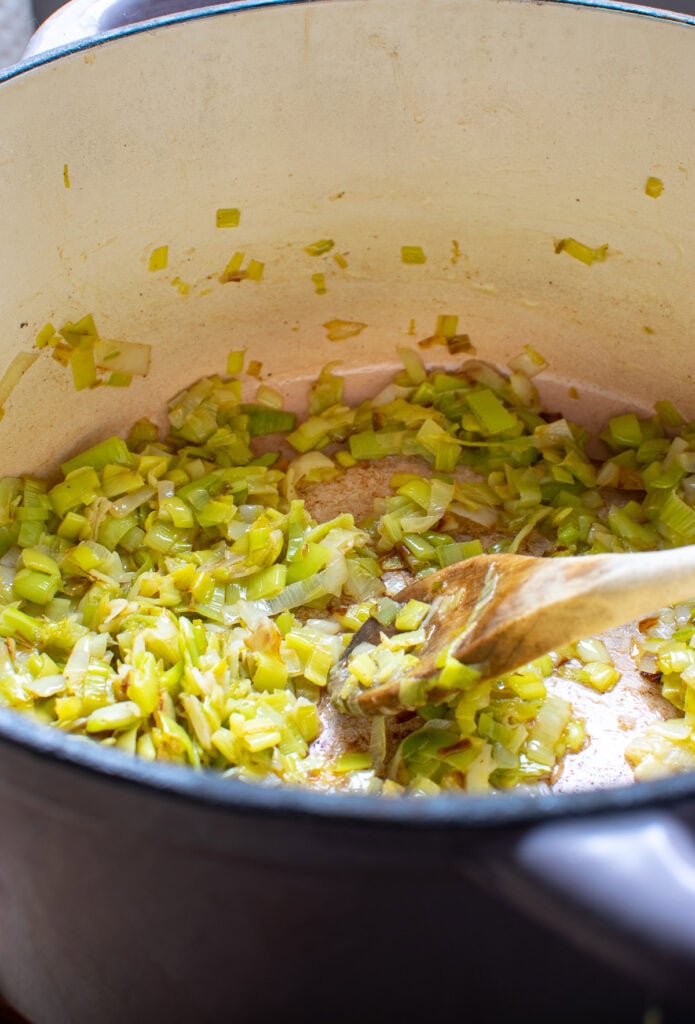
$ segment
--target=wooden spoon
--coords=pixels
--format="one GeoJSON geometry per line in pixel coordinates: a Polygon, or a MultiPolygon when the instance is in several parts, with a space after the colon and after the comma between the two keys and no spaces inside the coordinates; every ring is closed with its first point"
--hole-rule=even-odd
{"type": "Polygon", "coordinates": [[[426,622],[426,639],[418,654],[419,664],[406,674],[388,682],[352,693],[341,702],[341,692],[349,675],[346,659],[361,642],[378,643],[384,628],[371,618],[359,629],[329,678],[329,693],[349,711],[363,714],[393,714],[418,707],[452,692],[430,684],[441,674],[436,662],[446,651],[460,662],[477,667],[483,679],[502,675],[558,648],[644,616],[670,604],[695,597],[695,546],[652,552],[571,557],[540,558],[507,554],[477,556],[453,565],[409,585],[397,595],[399,601],[415,599],[432,604],[426,622]],[[423,686],[411,685],[421,679],[423,686]]]}

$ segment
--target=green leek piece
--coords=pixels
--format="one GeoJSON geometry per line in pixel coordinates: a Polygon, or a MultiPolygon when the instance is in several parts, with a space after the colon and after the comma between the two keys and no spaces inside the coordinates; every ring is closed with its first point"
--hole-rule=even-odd
{"type": "Polygon", "coordinates": [[[331,558],[331,549],[326,546],[313,542],[306,542],[297,553],[292,561],[287,566],[287,584],[308,578],[322,570],[331,558]]]}
{"type": "Polygon", "coordinates": [[[247,582],[246,593],[247,600],[257,600],[274,597],[285,588],[287,576],[287,566],[280,564],[274,564],[263,569],[249,577],[247,582]]]}
{"type": "Polygon", "coordinates": [[[48,604],[55,596],[61,584],[60,575],[50,575],[43,572],[27,568],[18,570],[13,582],[13,588],[17,597],[39,605],[48,604]]]}
{"type": "Polygon", "coordinates": [[[678,428],[684,425],[685,421],[684,418],[671,401],[663,400],[665,401],[658,401],[654,404],[654,408],[660,420],[665,427],[672,428],[678,428]]]}
{"type": "Polygon", "coordinates": [[[71,347],[82,347],[93,348],[98,336],[94,320],[91,314],[87,314],[77,321],[64,323],[59,330],[59,333],[71,347]]]}
{"type": "Polygon", "coordinates": [[[372,768],[372,763],[371,754],[368,752],[355,752],[342,753],[337,759],[334,765],[334,770],[339,773],[346,773],[354,771],[362,771],[372,768]]]}
{"type": "Polygon", "coordinates": [[[437,678],[437,686],[446,689],[468,689],[480,678],[480,671],[473,666],[466,665],[451,656],[447,656],[441,668],[440,674],[437,678]]]}
{"type": "Polygon", "coordinates": [[[403,534],[402,541],[404,545],[417,561],[426,562],[436,559],[436,550],[434,546],[424,538],[415,534],[403,534]]]}
{"type": "Polygon", "coordinates": [[[73,383],[76,390],[82,390],[93,387],[96,382],[96,368],[93,349],[87,348],[75,348],[71,354],[70,359],[70,363],[73,376],[73,383]]]}
{"type": "Polygon", "coordinates": [[[102,491],[105,497],[112,499],[138,491],[146,485],[143,476],[138,472],[119,465],[107,464],[103,469],[101,475],[102,491]]]}
{"type": "Polygon", "coordinates": [[[20,530],[19,523],[13,522],[0,525],[0,557],[5,554],[14,546],[18,543],[20,530]]]}
{"type": "Polygon", "coordinates": [[[22,504],[16,509],[15,516],[20,525],[17,537],[17,542],[20,547],[31,547],[39,543],[44,528],[51,516],[52,510],[52,505],[50,497],[46,492],[46,483],[26,477],[23,482],[22,504]]]}
{"type": "Polygon", "coordinates": [[[13,605],[7,605],[0,612],[0,636],[15,638],[20,638],[31,643],[37,643],[41,636],[41,626],[39,620],[23,612],[13,605]]]}
{"type": "Polygon", "coordinates": [[[446,339],[447,349],[451,355],[455,355],[470,351],[475,351],[469,335],[464,333],[455,335],[446,339]]]}
{"type": "Polygon", "coordinates": [[[161,674],[158,670],[154,655],[150,652],[146,652],[138,658],[131,672],[127,687],[127,694],[129,698],[136,706],[140,715],[145,716],[152,715],[159,705],[160,697],[161,674]]]}
{"type": "Polygon", "coordinates": [[[320,729],[320,722],[317,710],[315,706],[308,702],[302,703],[298,701],[295,709],[294,716],[297,727],[305,742],[309,743],[318,736],[320,729]]]}
{"type": "Polygon", "coordinates": [[[524,669],[518,670],[507,675],[505,681],[509,688],[523,700],[527,702],[533,702],[545,699],[547,691],[542,674],[534,670],[531,665],[524,669]]]}
{"type": "Polygon", "coordinates": [[[323,324],[329,341],[343,341],[358,335],[367,327],[366,323],[338,319],[334,319],[323,324]]]}
{"type": "Polygon", "coordinates": [[[321,239],[304,247],[304,251],[309,255],[314,257],[323,255],[329,252],[333,249],[335,242],[331,239],[321,239]]]}
{"type": "Polygon", "coordinates": [[[113,436],[93,446],[61,464],[61,471],[65,477],[75,470],[87,466],[100,471],[111,464],[130,466],[133,460],[125,442],[119,437],[113,436]]]}
{"type": "Polygon", "coordinates": [[[439,563],[442,567],[454,564],[467,558],[483,554],[483,546],[479,540],[457,542],[446,544],[438,547],[436,552],[439,563]]]}
{"type": "Polygon", "coordinates": [[[249,280],[260,281],[263,277],[265,265],[263,262],[254,259],[250,259],[247,265],[246,271],[246,275],[249,280]]]}
{"type": "Polygon", "coordinates": [[[117,377],[146,376],[149,371],[151,359],[151,346],[147,344],[138,342],[114,341],[102,339],[97,339],[94,346],[94,356],[97,367],[101,370],[113,371],[117,377]]]}
{"type": "Polygon", "coordinates": [[[159,271],[167,268],[168,262],[168,245],[164,245],[155,248],[150,252],[148,267],[149,271],[159,271]]]}
{"type": "Polygon", "coordinates": [[[535,762],[549,769],[556,762],[558,745],[571,717],[571,707],[568,702],[556,695],[550,695],[540,707],[528,741],[525,745],[525,755],[535,762]]]}
{"type": "Polygon", "coordinates": [[[661,508],[659,522],[684,542],[689,543],[695,542],[695,511],[691,508],[675,493],[670,493],[661,508]]]}
{"type": "Polygon", "coordinates": [[[88,733],[119,731],[131,728],[140,723],[142,716],[137,704],[130,701],[126,701],[102,707],[92,712],[85,723],[85,728],[88,733]]]}
{"type": "Polygon", "coordinates": [[[193,527],[195,522],[193,513],[189,505],[179,497],[173,496],[160,501],[160,517],[168,519],[173,523],[174,527],[185,529],[193,527]]]}
{"type": "Polygon", "coordinates": [[[457,333],[459,317],[457,315],[443,314],[437,317],[435,329],[435,336],[443,338],[447,340],[453,339],[457,333]]]}
{"type": "Polygon", "coordinates": [[[587,265],[605,261],[607,257],[608,245],[604,244],[596,248],[591,247],[570,237],[561,240],[555,244],[555,251],[557,254],[564,252],[587,265]]]}
{"type": "Polygon", "coordinates": [[[67,559],[71,565],[76,567],[86,573],[100,566],[103,560],[103,554],[96,544],[89,541],[80,542],[80,543],[69,551],[67,559]]]}
{"type": "Polygon", "coordinates": [[[156,522],[146,532],[143,541],[145,546],[155,552],[165,554],[186,545],[186,538],[185,531],[175,528],[163,522],[156,522]]]}
{"type": "Polygon", "coordinates": [[[65,475],[65,479],[53,487],[48,494],[52,506],[57,515],[62,518],[69,511],[83,505],[90,505],[100,491],[100,480],[95,470],[89,464],[72,470],[65,475]]]}
{"type": "Polygon", "coordinates": [[[426,256],[423,250],[420,246],[413,245],[401,246],[401,261],[406,264],[424,264],[426,261],[426,256]]]}
{"type": "Polygon", "coordinates": [[[421,426],[417,433],[416,438],[417,443],[436,459],[437,453],[442,449],[446,450],[450,445],[458,452],[459,446],[457,441],[441,426],[433,419],[426,419],[421,426]]]}
{"type": "Polygon", "coordinates": [[[221,208],[216,211],[216,228],[231,228],[238,227],[240,220],[240,210],[236,208],[221,208]]]}
{"type": "Polygon", "coordinates": [[[402,631],[414,630],[418,628],[425,618],[429,611],[429,605],[423,602],[412,599],[396,613],[394,624],[397,630],[402,631]]]}
{"type": "Polygon", "coordinates": [[[309,387],[308,404],[309,413],[313,416],[318,416],[326,410],[341,403],[343,396],[344,379],[332,372],[334,366],[339,365],[336,361],[325,365],[322,369],[316,381],[309,387]]]}
{"type": "Polygon", "coordinates": [[[52,323],[48,322],[40,329],[36,335],[35,342],[35,347],[41,349],[49,345],[53,345],[61,339],[56,337],[56,330],[52,323]]]}
{"type": "Polygon", "coordinates": [[[309,658],[304,666],[303,673],[304,677],[310,682],[317,686],[322,687],[326,686],[328,679],[328,674],[333,665],[334,659],[331,652],[315,646],[311,653],[309,658]]]}
{"type": "Polygon", "coordinates": [[[410,380],[414,384],[422,384],[426,379],[426,370],[417,352],[411,349],[403,348],[399,348],[398,353],[404,365],[407,374],[410,380]]]}
{"type": "Polygon", "coordinates": [[[518,425],[518,419],[513,413],[509,412],[491,390],[486,389],[479,391],[472,391],[466,394],[467,402],[484,432],[489,435],[494,435],[512,430],[518,425]]]}
{"type": "Polygon", "coordinates": [[[650,525],[638,522],[624,510],[614,506],[608,512],[608,524],[614,534],[630,542],[631,550],[648,550],[658,547],[658,532],[650,525]]]}
{"type": "Polygon", "coordinates": [[[0,521],[8,521],[16,509],[20,502],[23,488],[23,484],[22,480],[18,478],[7,477],[0,480],[0,521]]]}
{"type": "Polygon", "coordinates": [[[352,435],[349,440],[351,456],[358,460],[382,458],[386,456],[400,454],[403,450],[405,438],[405,431],[377,432],[371,430],[352,435]]]}
{"type": "Polygon", "coordinates": [[[228,262],[220,276],[220,282],[225,283],[236,280],[240,280],[241,269],[245,258],[245,253],[241,252],[235,252],[228,262]]]}
{"type": "Polygon", "coordinates": [[[284,406],[284,398],[280,392],[266,385],[261,384],[258,388],[256,394],[256,401],[258,405],[264,408],[269,408],[275,410],[282,410],[284,406]]]}
{"type": "Polygon", "coordinates": [[[612,665],[595,661],[587,664],[581,669],[574,672],[572,677],[593,689],[603,693],[607,692],[612,689],[621,677],[621,673],[612,665]]]}
{"type": "Polygon", "coordinates": [[[227,356],[226,370],[227,374],[231,375],[240,374],[243,370],[246,350],[235,350],[229,352],[227,356]]]}
{"type": "Polygon", "coordinates": [[[578,657],[586,664],[594,662],[601,662],[607,664],[611,664],[611,657],[603,641],[598,638],[588,638],[590,639],[581,640],[575,644],[575,649],[578,657]]]}
{"type": "Polygon", "coordinates": [[[572,753],[578,752],[584,747],[587,737],[585,726],[583,721],[579,720],[571,720],[568,724],[565,731],[565,741],[568,751],[572,753]]]}
{"type": "Polygon", "coordinates": [[[252,677],[253,684],[256,689],[262,691],[283,688],[287,685],[288,675],[287,666],[281,661],[264,652],[258,652],[256,667],[252,677]]]}
{"type": "Polygon", "coordinates": [[[607,429],[607,438],[615,448],[638,448],[643,442],[643,433],[639,422],[635,414],[625,414],[608,420],[607,429]]]}
{"type": "Polygon", "coordinates": [[[547,367],[547,363],[543,356],[527,344],[522,353],[509,361],[510,370],[523,374],[526,378],[531,379],[547,367]]]}
{"type": "Polygon", "coordinates": [[[280,433],[286,433],[294,430],[296,423],[296,414],[280,409],[276,409],[265,406],[242,405],[242,410],[248,417],[248,430],[251,437],[280,433]]]}
{"type": "Polygon", "coordinates": [[[132,375],[127,373],[115,372],[109,375],[105,382],[107,386],[118,387],[128,387],[132,382],[132,375]]]}
{"type": "Polygon", "coordinates": [[[132,450],[139,450],[140,446],[149,442],[155,442],[158,437],[158,431],[156,426],[147,419],[143,418],[135,423],[131,428],[128,434],[127,443],[132,450]]]}
{"type": "Polygon", "coordinates": [[[28,569],[54,576],[60,579],[60,569],[57,562],[51,557],[42,551],[31,548],[25,548],[21,554],[22,565],[28,569]]]}
{"type": "Polygon", "coordinates": [[[291,612],[286,611],[279,614],[275,620],[275,624],[280,633],[284,636],[291,630],[294,624],[294,617],[291,612]]]}

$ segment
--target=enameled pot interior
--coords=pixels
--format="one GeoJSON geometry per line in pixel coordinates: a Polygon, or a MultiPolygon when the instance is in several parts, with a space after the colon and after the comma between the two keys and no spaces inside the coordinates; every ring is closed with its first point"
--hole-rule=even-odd
{"type": "MultiPolygon", "coordinates": [[[[695,310],[695,191],[692,162],[695,25],[611,9],[500,0],[328,0],[234,8],[125,34],[13,73],[1,84],[0,203],[3,210],[0,371],[20,352],[31,352],[39,328],[92,313],[102,337],[152,345],[151,371],[128,387],[75,392],[70,372],[43,350],[11,393],[0,427],[0,474],[46,473],[66,456],[146,414],[161,421],[166,399],[201,375],[225,372],[227,352],[242,348],[262,364],[262,379],[286,391],[290,407],[301,408],[306,384],[331,359],[349,376],[348,400],[373,391],[398,363],[396,349],[432,334],[439,314],[455,314],[480,358],[502,365],[529,343],[551,364],[540,384],[547,404],[592,425],[611,410],[649,411],[656,399],[669,397],[688,415],[695,415],[689,338],[695,310]],[[262,281],[219,282],[220,275],[235,252],[264,264],[262,281]],[[588,265],[557,249],[570,236],[590,247],[608,246],[606,260],[588,265]],[[330,341],[326,324],[337,319],[366,325],[347,342],[330,341]],[[329,237],[346,265],[305,252],[308,244],[329,237]],[[238,227],[215,227],[219,208],[239,209],[238,227]],[[404,264],[402,246],[421,246],[427,262],[404,264]],[[149,271],[150,254],[167,245],[168,267],[149,271]],[[664,182],[658,199],[644,192],[649,176],[664,182]],[[325,273],[326,294],[316,294],[315,273],[325,273]]],[[[107,771],[187,792],[221,793],[218,780],[180,783],[181,773],[166,766],[122,768],[110,756],[107,771]]],[[[690,785],[686,779],[597,797],[550,798],[547,807],[652,799],[690,785]]],[[[73,757],[69,738],[33,739],[35,728],[2,714],[0,733],[59,757],[73,757]]],[[[315,808],[336,806],[339,801],[310,794],[261,795],[252,790],[249,799],[315,808]]],[[[101,754],[80,750],[75,761],[96,768],[101,754]]],[[[529,802],[506,796],[494,804],[520,808],[529,802]]]]}

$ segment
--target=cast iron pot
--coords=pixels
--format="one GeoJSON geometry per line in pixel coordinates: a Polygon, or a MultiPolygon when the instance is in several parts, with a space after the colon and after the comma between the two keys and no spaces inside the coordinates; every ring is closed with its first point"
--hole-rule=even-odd
{"type": "MultiPolygon", "coordinates": [[[[152,344],[152,371],[129,388],[75,392],[63,367],[43,352],[11,393],[0,428],[0,473],[47,472],[62,458],[143,415],[161,416],[166,398],[202,374],[224,372],[227,350],[245,347],[298,407],[304,385],[329,359],[342,359],[353,398],[377,385],[397,363],[396,346],[431,333],[438,314],[457,314],[481,357],[500,364],[531,343],[550,359],[544,398],[554,407],[593,423],[609,410],[649,411],[656,398],[669,397],[693,416],[695,277],[695,22],[645,9],[485,0],[327,0],[323,2],[243,3],[159,19],[34,57],[6,73],[0,85],[0,207],[3,211],[0,367],[31,346],[41,325],[94,313],[101,335],[152,344]],[[264,280],[221,284],[217,277],[235,250],[265,263],[264,280]],[[566,236],[609,249],[606,261],[588,266],[556,250],[566,236]],[[340,346],[327,340],[325,322],[338,318],[368,324],[359,336],[340,346]],[[348,268],[308,257],[303,246],[330,236],[348,268]],[[242,210],[237,229],[216,229],[215,210],[225,206],[242,210]],[[168,269],[148,272],[149,253],[168,244],[168,269]],[[427,263],[403,265],[400,247],[422,245],[427,263]],[[648,175],[665,183],[658,200],[644,194],[648,175]],[[326,272],[328,293],[316,295],[310,276],[326,272]]],[[[0,991],[34,1024],[244,1021],[390,1019],[638,1022],[653,1005],[686,1022],[695,1012],[691,973],[695,958],[695,776],[575,795],[387,800],[256,787],[166,764],[146,764],[0,710],[0,991]]]]}

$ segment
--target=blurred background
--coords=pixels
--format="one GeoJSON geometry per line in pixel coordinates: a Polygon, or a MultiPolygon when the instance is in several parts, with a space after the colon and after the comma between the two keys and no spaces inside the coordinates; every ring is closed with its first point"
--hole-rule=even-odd
{"type": "MultiPolygon", "coordinates": [[[[33,31],[62,5],[57,0],[0,0],[0,67],[6,66],[19,60],[33,31]]],[[[197,6],[195,0],[137,0],[131,8],[139,12],[151,10],[152,16],[197,6]]],[[[655,0],[652,6],[688,14],[695,15],[695,0],[655,0]]],[[[127,18],[127,14],[120,13],[118,20],[111,24],[123,24],[127,18]]],[[[113,0],[113,6],[126,9],[123,0],[113,0]]],[[[83,6],[87,0],[79,0],[83,6]]],[[[142,20],[142,13],[137,20],[142,20]]]]}
{"type": "MultiPolygon", "coordinates": [[[[33,14],[37,25],[44,20],[61,5],[55,0],[33,0],[33,14]]],[[[668,2],[662,1],[649,4],[651,6],[695,15],[695,0],[671,0],[668,2]]],[[[636,0],[631,0],[631,2],[636,2],[636,0]]]]}
{"type": "MultiPolygon", "coordinates": [[[[44,20],[61,5],[53,0],[34,0],[33,7],[34,16],[37,24],[44,20]]],[[[649,4],[652,6],[681,12],[691,14],[695,14],[695,0],[673,0],[669,3],[664,2],[649,4]]]]}

